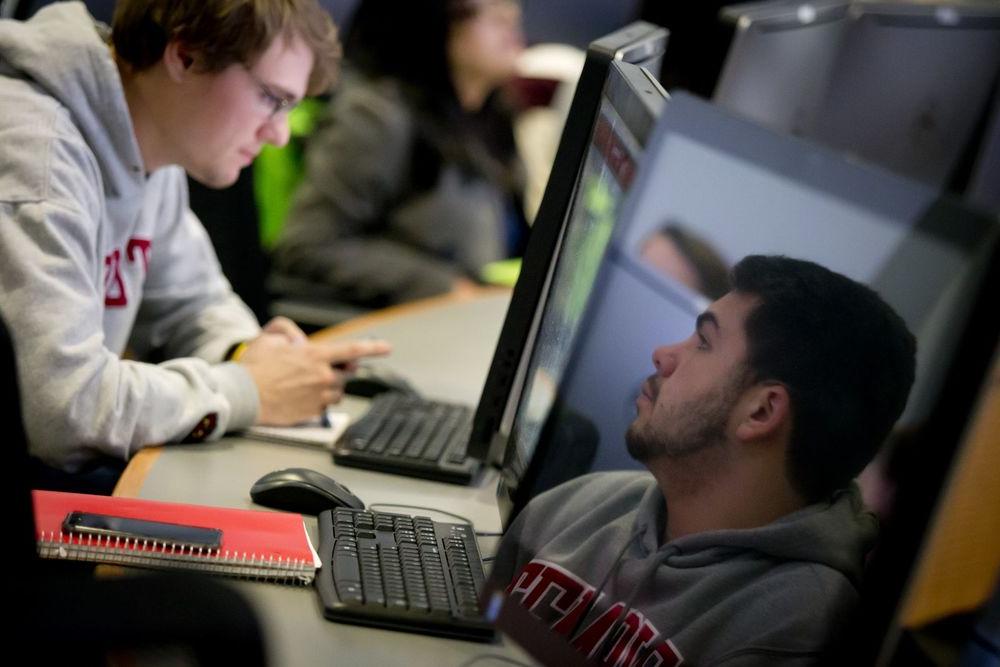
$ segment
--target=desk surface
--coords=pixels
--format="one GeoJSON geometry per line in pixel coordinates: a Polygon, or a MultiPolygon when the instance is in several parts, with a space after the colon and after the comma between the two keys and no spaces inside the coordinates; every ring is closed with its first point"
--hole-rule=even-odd
{"type": "MultiPolygon", "coordinates": [[[[262,474],[284,467],[305,467],[321,471],[349,486],[366,504],[391,503],[410,504],[453,511],[471,519],[480,531],[495,532],[501,529],[495,497],[496,471],[489,471],[473,486],[465,487],[336,466],[327,450],[269,443],[231,436],[216,443],[145,449],[131,461],[115,494],[174,501],[259,509],[249,498],[248,489],[262,474]]],[[[393,356],[380,361],[410,379],[414,386],[429,397],[475,404],[479,397],[509,300],[508,291],[489,291],[474,299],[437,299],[368,316],[316,335],[322,339],[374,336],[388,339],[394,346],[393,356]]],[[[483,654],[502,654],[526,660],[510,643],[492,645],[332,623],[324,620],[315,589],[246,582],[235,582],[256,607],[264,625],[272,665],[309,665],[340,658],[345,663],[420,666],[458,665],[483,654]]],[[[348,397],[342,406],[354,415],[364,411],[365,401],[348,397]]],[[[315,520],[307,516],[307,526],[318,546],[315,520]]],[[[494,541],[485,537],[480,543],[489,552],[494,541]]],[[[483,659],[475,665],[501,664],[495,660],[483,659]]]]}

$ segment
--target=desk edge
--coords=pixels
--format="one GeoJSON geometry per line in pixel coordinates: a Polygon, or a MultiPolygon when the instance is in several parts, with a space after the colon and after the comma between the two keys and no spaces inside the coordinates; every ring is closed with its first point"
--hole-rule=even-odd
{"type": "Polygon", "coordinates": [[[130,461],[116,485],[113,492],[114,496],[133,498],[137,498],[149,472],[162,452],[162,448],[158,446],[141,449],[130,461]]]}

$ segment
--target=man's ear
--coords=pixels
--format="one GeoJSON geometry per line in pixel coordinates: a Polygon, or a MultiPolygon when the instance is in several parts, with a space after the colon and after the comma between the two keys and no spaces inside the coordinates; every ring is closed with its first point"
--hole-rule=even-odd
{"type": "Polygon", "coordinates": [[[741,441],[753,441],[772,437],[791,427],[791,413],[790,398],[786,387],[778,383],[760,383],[749,389],[741,402],[740,422],[737,424],[736,435],[741,441]]]}
{"type": "Polygon", "coordinates": [[[170,40],[164,49],[163,62],[169,77],[176,82],[182,82],[187,75],[191,70],[194,63],[194,57],[191,51],[183,44],[176,40],[170,40]]]}

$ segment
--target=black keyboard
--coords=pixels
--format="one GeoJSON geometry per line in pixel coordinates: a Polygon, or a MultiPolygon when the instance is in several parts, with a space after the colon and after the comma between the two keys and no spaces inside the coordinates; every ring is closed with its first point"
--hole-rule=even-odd
{"type": "Polygon", "coordinates": [[[371,469],[391,473],[468,485],[480,470],[480,461],[467,457],[466,452],[471,430],[473,412],[470,407],[425,399],[400,392],[385,392],[374,397],[368,411],[361,419],[349,426],[334,448],[333,460],[338,464],[371,469]]]}
{"type": "Polygon", "coordinates": [[[339,508],[319,514],[320,552],[323,565],[316,582],[326,617],[337,621],[467,639],[488,640],[493,638],[493,628],[480,617],[479,596],[486,581],[474,531],[471,526],[435,522],[426,517],[339,508]]]}

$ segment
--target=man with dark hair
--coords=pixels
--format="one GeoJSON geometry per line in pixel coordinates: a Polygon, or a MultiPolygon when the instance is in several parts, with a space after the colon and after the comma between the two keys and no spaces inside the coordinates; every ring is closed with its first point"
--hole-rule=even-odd
{"type": "Polygon", "coordinates": [[[328,88],[339,64],[339,45],[333,24],[315,0],[118,0],[112,31],[92,20],[81,2],[56,2],[26,22],[0,21],[0,302],[0,308],[17,344],[25,423],[32,454],[50,466],[71,472],[85,470],[102,457],[124,461],[146,444],[211,439],[255,423],[290,424],[315,415],[342,395],[343,377],[332,365],[350,365],[359,357],[388,351],[384,342],[362,342],[325,346],[310,344],[291,321],[278,318],[261,328],[224,278],[204,230],[188,208],[184,172],[212,187],[229,186],[265,143],[281,145],[288,141],[287,110],[306,94],[328,88]]]}
{"type": "Polygon", "coordinates": [[[815,264],[782,257],[749,256],[732,270],[732,290],[698,316],[695,333],[687,340],[653,350],[655,373],[643,384],[635,418],[626,435],[628,451],[653,473],[623,472],[589,474],[538,496],[517,518],[505,536],[497,557],[497,574],[510,582],[508,593],[584,653],[602,664],[810,664],[818,661],[854,608],[863,560],[875,537],[875,519],[864,510],[853,478],[876,452],[903,410],[914,377],[915,341],[900,317],[869,288],[815,264]]]}

